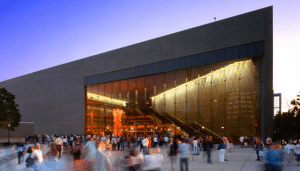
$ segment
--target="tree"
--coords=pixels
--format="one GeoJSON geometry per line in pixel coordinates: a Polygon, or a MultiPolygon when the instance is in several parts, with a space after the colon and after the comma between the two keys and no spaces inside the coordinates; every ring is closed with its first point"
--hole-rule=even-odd
{"type": "Polygon", "coordinates": [[[288,112],[279,113],[276,115],[275,116],[273,122],[273,131],[274,131],[273,135],[273,139],[276,140],[283,140],[288,141],[288,140],[297,138],[297,139],[299,142],[300,134],[300,95],[297,95],[298,98],[291,101],[291,103],[293,106],[293,108],[289,109],[288,112]]]}
{"type": "Polygon", "coordinates": [[[9,142],[9,137],[10,131],[15,131],[15,127],[18,127],[22,117],[20,113],[19,114],[19,109],[17,108],[19,105],[15,103],[15,95],[14,95],[9,92],[3,87],[4,88],[0,88],[0,128],[1,128],[8,131],[8,144],[9,142]]]}
{"type": "Polygon", "coordinates": [[[293,107],[294,108],[290,109],[290,111],[296,113],[294,114],[298,115],[300,111],[300,94],[298,94],[296,99],[294,99],[291,101],[291,105],[293,105],[293,107]]]}

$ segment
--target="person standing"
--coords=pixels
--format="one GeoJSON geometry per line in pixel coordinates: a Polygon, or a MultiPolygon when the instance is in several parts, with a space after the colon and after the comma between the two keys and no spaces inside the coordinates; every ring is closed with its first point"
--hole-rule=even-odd
{"type": "Polygon", "coordinates": [[[196,155],[198,154],[198,142],[197,138],[194,138],[193,142],[192,140],[193,146],[193,154],[196,155]]]}
{"type": "Polygon", "coordinates": [[[121,151],[125,151],[125,146],[124,148],[125,144],[124,146],[125,141],[125,137],[123,136],[121,136],[120,139],[121,151]]]}
{"type": "Polygon", "coordinates": [[[211,163],[210,164],[212,163],[211,156],[211,151],[213,148],[213,144],[212,137],[210,136],[208,137],[207,138],[206,144],[207,158],[207,163],[211,163]]]}
{"type": "Polygon", "coordinates": [[[294,149],[295,151],[295,147],[292,143],[292,140],[289,140],[289,142],[284,148],[284,150],[287,162],[290,163],[294,162],[293,161],[294,156],[293,153],[294,149]]]}
{"type": "Polygon", "coordinates": [[[177,159],[178,143],[178,139],[175,139],[175,141],[172,137],[170,140],[170,145],[169,154],[170,158],[171,166],[172,171],[173,171],[177,168],[175,166],[176,164],[177,159]]]}
{"type": "Polygon", "coordinates": [[[117,142],[116,136],[113,136],[111,141],[112,145],[112,150],[115,151],[116,150],[117,142]]]}
{"type": "Polygon", "coordinates": [[[149,139],[145,137],[142,141],[143,149],[143,154],[144,156],[148,154],[148,151],[149,139]]]}
{"type": "Polygon", "coordinates": [[[156,134],[153,139],[155,149],[157,147],[158,141],[156,134]]]}
{"type": "Polygon", "coordinates": [[[190,148],[189,150],[190,145],[186,144],[188,143],[186,138],[184,138],[182,139],[182,143],[180,143],[178,147],[178,151],[180,152],[180,170],[183,171],[184,169],[183,165],[185,165],[185,171],[188,171],[189,170],[188,163],[188,159],[190,148]]]}
{"type": "Polygon", "coordinates": [[[29,137],[27,133],[25,136],[25,142],[26,144],[28,140],[29,142],[29,137]]]}
{"type": "Polygon", "coordinates": [[[219,156],[219,162],[222,163],[224,162],[225,154],[225,150],[226,146],[223,139],[221,139],[219,146],[218,144],[219,156]]]}
{"type": "Polygon", "coordinates": [[[166,134],[164,137],[165,148],[166,147],[168,146],[169,138],[166,134]]]}
{"type": "Polygon", "coordinates": [[[225,154],[224,161],[230,161],[228,159],[229,145],[229,139],[228,141],[227,137],[224,136],[223,139],[225,143],[225,154]]]}
{"type": "Polygon", "coordinates": [[[243,146],[244,144],[244,137],[242,135],[239,140],[241,145],[241,148],[245,147],[243,146]]]}
{"type": "Polygon", "coordinates": [[[63,145],[65,151],[68,147],[68,141],[67,136],[64,136],[63,141],[63,145]]]}
{"type": "Polygon", "coordinates": [[[56,147],[57,151],[58,149],[59,154],[59,158],[61,158],[62,144],[63,146],[63,140],[58,136],[55,141],[56,147]]]}

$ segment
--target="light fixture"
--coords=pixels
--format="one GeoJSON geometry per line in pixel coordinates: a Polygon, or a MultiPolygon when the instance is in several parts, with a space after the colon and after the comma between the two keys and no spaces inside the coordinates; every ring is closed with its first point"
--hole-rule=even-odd
{"type": "Polygon", "coordinates": [[[204,126],[202,126],[202,129],[204,129],[204,126]]]}

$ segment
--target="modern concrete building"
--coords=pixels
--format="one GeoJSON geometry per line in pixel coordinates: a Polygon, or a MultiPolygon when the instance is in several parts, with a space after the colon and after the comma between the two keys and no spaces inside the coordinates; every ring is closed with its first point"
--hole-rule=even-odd
{"type": "Polygon", "coordinates": [[[188,134],[208,132],[218,135],[236,136],[245,135],[251,136],[258,135],[264,137],[272,134],[273,101],[273,7],[267,7],[258,10],[175,33],[82,59],[1,82],[0,84],[16,96],[16,101],[22,115],[22,122],[35,122],[35,133],[40,134],[46,133],[51,134],[59,133],[70,134],[95,133],[106,134],[114,132],[116,134],[149,133],[166,129],[171,132],[177,131],[188,134]]]}
{"type": "Polygon", "coordinates": [[[281,114],[282,110],[282,98],[281,93],[275,93],[274,96],[274,116],[279,113],[281,114]]]}

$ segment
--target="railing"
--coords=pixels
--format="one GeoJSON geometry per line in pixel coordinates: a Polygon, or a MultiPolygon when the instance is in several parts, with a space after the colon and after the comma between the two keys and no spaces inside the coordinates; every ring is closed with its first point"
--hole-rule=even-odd
{"type": "Polygon", "coordinates": [[[184,129],[185,128],[187,132],[189,132],[190,135],[192,135],[196,133],[198,131],[189,125],[185,123],[179,119],[172,115],[168,113],[165,113],[165,116],[175,123],[176,125],[180,125],[180,127],[184,129]]]}
{"type": "Polygon", "coordinates": [[[202,125],[194,121],[189,123],[193,124],[191,125],[196,125],[200,128],[210,132],[210,133],[215,135],[216,136],[220,138],[221,138],[223,137],[214,132],[202,125]]]}

